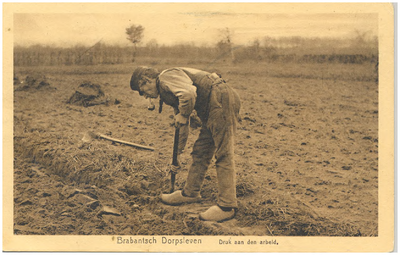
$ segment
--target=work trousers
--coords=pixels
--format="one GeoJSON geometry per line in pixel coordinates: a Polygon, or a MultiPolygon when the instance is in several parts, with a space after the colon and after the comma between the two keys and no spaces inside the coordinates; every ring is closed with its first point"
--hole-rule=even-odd
{"type": "Polygon", "coordinates": [[[236,176],[234,158],[234,145],[235,141],[234,137],[240,108],[240,100],[237,93],[225,83],[221,83],[213,86],[208,103],[209,112],[207,120],[202,120],[203,124],[198,138],[193,146],[192,157],[192,164],[189,170],[185,187],[184,188],[184,193],[189,196],[196,196],[200,194],[201,188],[206,172],[214,154],[216,159],[216,167],[218,186],[218,205],[225,207],[232,207],[237,208],[236,187],[236,176]]]}

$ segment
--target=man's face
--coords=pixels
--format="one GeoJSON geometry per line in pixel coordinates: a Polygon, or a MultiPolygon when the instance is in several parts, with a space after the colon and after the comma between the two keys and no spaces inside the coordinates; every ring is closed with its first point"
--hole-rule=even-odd
{"type": "Polygon", "coordinates": [[[144,75],[140,81],[139,89],[139,93],[140,95],[145,97],[146,98],[157,98],[159,93],[158,92],[156,85],[156,80],[154,79],[149,78],[145,76],[144,75]]]}

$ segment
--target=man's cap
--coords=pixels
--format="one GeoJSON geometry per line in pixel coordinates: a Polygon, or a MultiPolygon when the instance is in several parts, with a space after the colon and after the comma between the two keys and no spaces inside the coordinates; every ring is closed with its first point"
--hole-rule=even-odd
{"type": "Polygon", "coordinates": [[[159,74],[159,71],[156,69],[151,67],[141,66],[135,69],[132,75],[130,82],[130,86],[132,90],[139,91],[139,83],[143,75],[149,78],[157,78],[159,74]]]}

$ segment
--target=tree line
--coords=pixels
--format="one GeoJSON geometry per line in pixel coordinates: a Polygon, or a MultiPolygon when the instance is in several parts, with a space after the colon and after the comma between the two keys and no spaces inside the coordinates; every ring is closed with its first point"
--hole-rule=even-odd
{"type": "Polygon", "coordinates": [[[75,46],[67,48],[37,45],[27,47],[19,46],[14,46],[14,66],[38,66],[77,65],[118,64],[135,62],[139,58],[186,59],[190,61],[206,61],[243,62],[247,61],[284,62],[329,62],[353,64],[361,64],[368,61],[372,62],[377,61],[378,51],[378,43],[376,37],[373,41],[358,37],[351,40],[293,37],[287,37],[277,38],[265,37],[261,39],[256,39],[247,45],[236,45],[229,40],[220,40],[217,44],[200,46],[191,43],[171,45],[160,45],[154,39],[141,46],[136,39],[133,47],[125,47],[113,45],[109,45],[99,42],[92,46],[75,46]]]}

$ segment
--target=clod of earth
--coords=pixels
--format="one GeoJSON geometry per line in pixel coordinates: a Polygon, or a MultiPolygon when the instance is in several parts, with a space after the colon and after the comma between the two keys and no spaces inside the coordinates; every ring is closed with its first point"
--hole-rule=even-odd
{"type": "Polygon", "coordinates": [[[14,72],[13,82],[14,86],[20,84],[21,82],[19,78],[19,76],[18,78],[14,72]]]}
{"type": "Polygon", "coordinates": [[[24,91],[34,89],[38,90],[41,89],[56,89],[52,87],[51,87],[46,76],[41,74],[32,74],[34,75],[30,75],[26,76],[25,80],[21,82],[17,77],[14,77],[14,85],[16,86],[15,91],[24,91]]]}
{"type": "Polygon", "coordinates": [[[96,200],[93,201],[86,204],[89,208],[90,208],[94,210],[100,205],[100,202],[96,200]]]}
{"type": "MultiPolygon", "coordinates": [[[[108,105],[112,100],[106,96],[103,90],[99,84],[95,84],[90,82],[85,82],[78,86],[78,87],[75,92],[69,99],[66,103],[71,104],[87,107],[91,106],[105,104],[103,105],[108,105]]],[[[114,103],[120,102],[116,100],[115,99],[114,103]]]]}
{"type": "Polygon", "coordinates": [[[254,123],[257,121],[253,118],[251,118],[246,116],[245,118],[244,116],[244,120],[246,120],[254,123]]]}
{"type": "Polygon", "coordinates": [[[21,201],[20,205],[32,205],[33,204],[30,200],[26,200],[22,202],[21,201]]]}
{"type": "Polygon", "coordinates": [[[86,195],[79,194],[75,196],[74,195],[74,200],[79,204],[86,204],[86,205],[91,203],[95,201],[94,199],[86,195]]]}
{"type": "Polygon", "coordinates": [[[104,214],[107,215],[121,216],[121,213],[117,210],[113,208],[106,206],[104,206],[101,211],[100,210],[99,216],[104,214]]]}
{"type": "Polygon", "coordinates": [[[75,189],[71,191],[66,190],[66,192],[70,193],[68,197],[66,198],[70,198],[76,195],[77,194],[83,193],[81,192],[83,191],[79,189],[75,189]]]}

